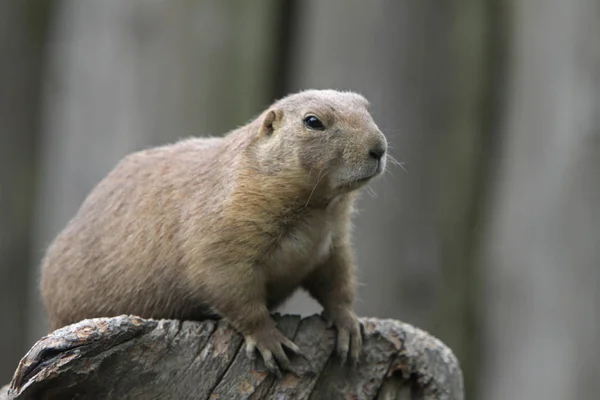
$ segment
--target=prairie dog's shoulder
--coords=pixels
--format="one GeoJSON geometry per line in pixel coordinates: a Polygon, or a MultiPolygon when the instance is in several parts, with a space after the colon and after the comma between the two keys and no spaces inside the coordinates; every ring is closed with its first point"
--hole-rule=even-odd
{"type": "Polygon", "coordinates": [[[111,215],[114,210],[137,210],[142,208],[147,210],[164,207],[168,202],[181,201],[220,177],[221,173],[220,163],[216,159],[222,152],[223,138],[190,138],[170,144],[138,151],[126,155],[90,193],[82,205],[80,213],[99,212],[107,212],[111,215]]]}
{"type": "Polygon", "coordinates": [[[164,147],[170,148],[174,151],[185,152],[204,151],[217,149],[223,146],[225,142],[222,137],[194,137],[190,138],[184,139],[164,147]]]}
{"type": "Polygon", "coordinates": [[[173,162],[189,160],[203,161],[203,159],[209,158],[219,153],[224,144],[223,138],[217,137],[205,137],[203,138],[189,138],[178,141],[174,143],[137,151],[129,154],[123,158],[120,164],[134,164],[150,162],[153,163],[163,161],[173,162]]]}
{"type": "Polygon", "coordinates": [[[183,182],[188,178],[193,178],[195,173],[207,170],[208,166],[212,166],[213,171],[218,163],[216,159],[223,153],[222,149],[224,142],[222,138],[209,138],[194,138],[186,139],[170,144],[137,151],[129,154],[122,158],[102,182],[115,184],[120,181],[129,181],[138,185],[144,181],[151,179],[154,185],[158,185],[162,182],[176,185],[183,182]]]}

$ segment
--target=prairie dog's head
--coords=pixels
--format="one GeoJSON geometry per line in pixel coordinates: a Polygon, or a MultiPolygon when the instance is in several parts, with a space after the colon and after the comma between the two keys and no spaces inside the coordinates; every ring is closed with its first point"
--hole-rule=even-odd
{"type": "Polygon", "coordinates": [[[275,103],[261,115],[258,143],[262,154],[263,167],[275,174],[285,171],[304,176],[308,185],[335,195],[351,191],[359,188],[385,170],[387,145],[386,139],[373,120],[368,110],[369,102],[362,96],[356,93],[331,90],[307,90],[284,98],[275,103]]]}

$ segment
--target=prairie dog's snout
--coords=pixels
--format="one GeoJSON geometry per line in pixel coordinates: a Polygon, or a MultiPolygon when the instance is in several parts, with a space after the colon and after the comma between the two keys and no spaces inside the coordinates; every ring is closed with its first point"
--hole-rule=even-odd
{"type": "Polygon", "coordinates": [[[350,146],[345,146],[345,162],[343,167],[344,171],[342,175],[344,176],[343,181],[351,181],[362,183],[366,182],[376,177],[385,171],[387,155],[387,141],[383,133],[376,127],[368,127],[366,133],[364,128],[353,133],[353,144],[350,146]]]}
{"type": "Polygon", "coordinates": [[[372,134],[373,138],[368,151],[368,155],[372,162],[375,162],[376,167],[374,175],[380,174],[381,172],[385,170],[386,160],[387,146],[387,142],[385,137],[381,131],[378,130],[372,134]]]}

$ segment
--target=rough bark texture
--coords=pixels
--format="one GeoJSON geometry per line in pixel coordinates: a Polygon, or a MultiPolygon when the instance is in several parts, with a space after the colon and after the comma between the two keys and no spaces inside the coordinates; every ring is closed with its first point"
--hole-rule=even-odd
{"type": "Polygon", "coordinates": [[[410,325],[393,320],[363,319],[365,340],[363,352],[357,368],[342,367],[333,353],[336,332],[318,315],[301,320],[299,316],[275,316],[279,328],[305,351],[312,365],[308,366],[300,359],[291,359],[298,369],[299,375],[287,373],[280,381],[268,374],[260,360],[254,365],[246,358],[242,337],[224,321],[184,322],[173,320],[147,320],[131,316],[86,320],[55,331],[37,342],[20,362],[7,394],[5,388],[0,389],[0,399],[110,398],[179,399],[350,399],[463,399],[462,373],[457,360],[451,350],[431,335],[410,325]]]}

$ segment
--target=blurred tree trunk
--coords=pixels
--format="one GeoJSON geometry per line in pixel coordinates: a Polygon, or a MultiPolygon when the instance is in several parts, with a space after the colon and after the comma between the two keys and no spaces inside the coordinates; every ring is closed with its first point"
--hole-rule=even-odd
{"type": "Polygon", "coordinates": [[[220,134],[241,124],[272,100],[273,74],[277,75],[274,49],[277,37],[279,2],[272,0],[224,2],[194,2],[182,0],[125,1],[119,0],[91,1],[65,0],[60,3],[50,51],[51,64],[47,74],[44,129],[41,144],[41,184],[39,188],[35,237],[34,269],[36,278],[31,280],[29,318],[29,345],[46,332],[37,283],[40,253],[74,214],[91,188],[128,152],[194,135],[220,134]]]}
{"type": "Polygon", "coordinates": [[[522,1],[513,1],[512,59],[508,101],[508,115],[503,126],[505,145],[502,149],[501,166],[493,204],[490,208],[491,218],[483,260],[486,293],[480,314],[486,319],[486,353],[487,367],[482,377],[481,398],[492,400],[516,398],[531,399],[597,399],[600,386],[600,267],[600,3],[586,0],[564,1],[522,1]]]}
{"type": "Polygon", "coordinates": [[[0,383],[8,382],[27,347],[23,335],[26,323],[25,309],[30,249],[30,226],[33,208],[35,172],[35,155],[40,109],[40,91],[46,29],[52,5],[51,1],[42,2],[25,0],[16,1],[0,0],[0,216],[0,315],[2,319],[0,326],[0,383]]]}
{"type": "MultiPolygon", "coordinates": [[[[473,295],[476,291],[472,255],[473,234],[481,175],[479,169],[487,167],[482,151],[485,147],[481,133],[487,111],[489,54],[486,49],[494,37],[487,32],[488,12],[487,3],[473,0],[438,1],[336,1],[302,1],[295,29],[290,90],[307,87],[348,89],[360,92],[371,100],[373,117],[390,141],[392,155],[405,164],[406,172],[390,163],[388,175],[371,185],[374,195],[365,194],[359,203],[360,214],[357,218],[354,239],[362,285],[359,291],[358,312],[363,315],[398,318],[431,331],[451,346],[460,359],[469,386],[469,379],[475,371],[476,335],[473,295]]],[[[285,309],[291,312],[301,308],[306,313],[317,311],[317,305],[300,294],[285,309]]]]}

